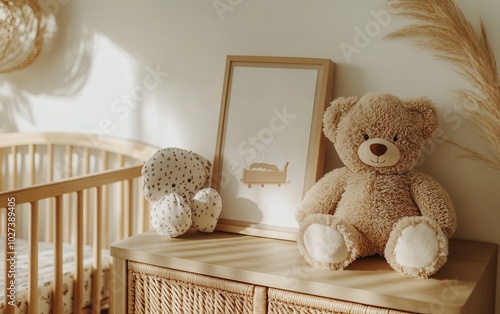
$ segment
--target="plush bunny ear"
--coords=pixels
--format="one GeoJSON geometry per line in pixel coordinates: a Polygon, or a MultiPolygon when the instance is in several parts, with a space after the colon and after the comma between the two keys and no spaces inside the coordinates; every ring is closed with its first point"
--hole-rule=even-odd
{"type": "Polygon", "coordinates": [[[339,122],[342,116],[352,108],[358,101],[358,97],[339,97],[332,102],[325,112],[323,118],[323,131],[326,136],[330,141],[335,142],[336,131],[339,122]]]}
{"type": "Polygon", "coordinates": [[[430,99],[424,96],[423,97],[413,98],[403,101],[409,111],[414,112],[420,116],[420,120],[422,124],[422,129],[423,135],[425,139],[429,139],[433,136],[437,129],[439,125],[438,112],[436,108],[430,99]]]}

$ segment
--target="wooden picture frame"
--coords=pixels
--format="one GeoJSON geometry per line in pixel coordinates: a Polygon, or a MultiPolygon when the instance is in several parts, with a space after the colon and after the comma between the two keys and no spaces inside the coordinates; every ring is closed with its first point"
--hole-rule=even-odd
{"type": "Polygon", "coordinates": [[[325,138],[322,132],[322,119],[324,111],[332,99],[334,64],[330,59],[256,56],[227,56],[217,141],[213,168],[212,185],[222,197],[222,210],[216,230],[291,240],[295,240],[297,229],[295,214],[298,205],[305,193],[323,174],[323,168],[325,148],[325,138]]]}

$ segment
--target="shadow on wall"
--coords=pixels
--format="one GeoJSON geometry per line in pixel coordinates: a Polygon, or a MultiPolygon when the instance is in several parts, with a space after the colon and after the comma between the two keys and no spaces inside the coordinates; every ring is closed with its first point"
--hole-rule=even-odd
{"type": "Polygon", "coordinates": [[[34,124],[34,119],[30,108],[29,95],[38,95],[67,96],[76,94],[82,87],[87,79],[92,60],[93,44],[93,35],[86,28],[73,22],[79,18],[74,16],[78,11],[69,9],[69,7],[57,6],[45,7],[41,6],[42,12],[42,21],[45,25],[43,38],[44,42],[40,53],[33,63],[22,69],[12,72],[0,74],[0,78],[4,79],[0,86],[0,132],[12,132],[17,131],[16,118],[20,117],[34,124]],[[71,21],[71,27],[67,26],[71,21]]]}
{"type": "MultiPolygon", "coordinates": [[[[95,60],[97,51],[93,47],[98,44],[95,34],[103,34],[139,60],[149,60],[149,66],[142,67],[136,74],[138,86],[153,70],[158,72],[158,65],[165,57],[165,51],[157,48],[167,45],[168,36],[152,37],[165,27],[164,23],[166,10],[173,14],[172,4],[154,1],[145,6],[143,3],[129,0],[104,2],[95,0],[83,1],[52,0],[39,2],[45,15],[52,15],[57,22],[57,31],[47,32],[41,53],[32,64],[23,69],[8,73],[0,73],[0,132],[11,132],[19,130],[21,124],[17,120],[22,119],[32,124],[36,123],[33,113],[34,103],[30,103],[30,99],[39,96],[66,97],[75,95],[82,90],[89,78],[92,66],[95,60]],[[153,34],[145,37],[144,34],[153,34]]],[[[136,108],[143,99],[142,98],[128,106],[136,108]]],[[[133,117],[140,122],[140,112],[136,111],[133,117]]],[[[124,115],[120,110],[119,119],[124,115]]],[[[135,84],[130,90],[134,91],[135,84]]]]}

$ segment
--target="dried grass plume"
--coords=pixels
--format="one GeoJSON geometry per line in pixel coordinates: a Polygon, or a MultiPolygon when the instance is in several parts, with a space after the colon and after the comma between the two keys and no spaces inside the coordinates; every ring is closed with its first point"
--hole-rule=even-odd
{"type": "Polygon", "coordinates": [[[483,23],[481,22],[479,34],[477,33],[461,11],[452,0],[389,0],[388,6],[392,13],[410,18],[418,21],[418,23],[403,27],[385,37],[392,38],[413,37],[416,45],[433,50],[438,58],[451,62],[454,66],[454,70],[471,85],[472,89],[456,89],[457,97],[467,105],[466,109],[470,119],[480,130],[480,134],[490,145],[490,151],[485,155],[457,143],[448,141],[462,149],[465,157],[481,162],[494,169],[500,170],[500,85],[495,58],[488,41],[483,23]]]}

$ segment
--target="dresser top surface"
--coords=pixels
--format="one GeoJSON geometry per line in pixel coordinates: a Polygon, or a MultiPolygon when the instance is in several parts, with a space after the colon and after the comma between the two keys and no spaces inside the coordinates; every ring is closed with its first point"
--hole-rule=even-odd
{"type": "Polygon", "coordinates": [[[300,255],[295,242],[221,232],[199,233],[191,230],[180,238],[165,238],[152,231],[111,244],[111,253],[113,257],[222,278],[231,280],[331,298],[383,307],[389,304],[399,304],[401,309],[412,311],[423,311],[434,303],[444,304],[451,309],[456,308],[458,312],[467,302],[490,263],[495,263],[498,250],[497,244],[452,239],[447,263],[430,279],[407,278],[394,271],[382,257],[376,256],[358,259],[342,271],[320,270],[311,268],[300,255]]]}

